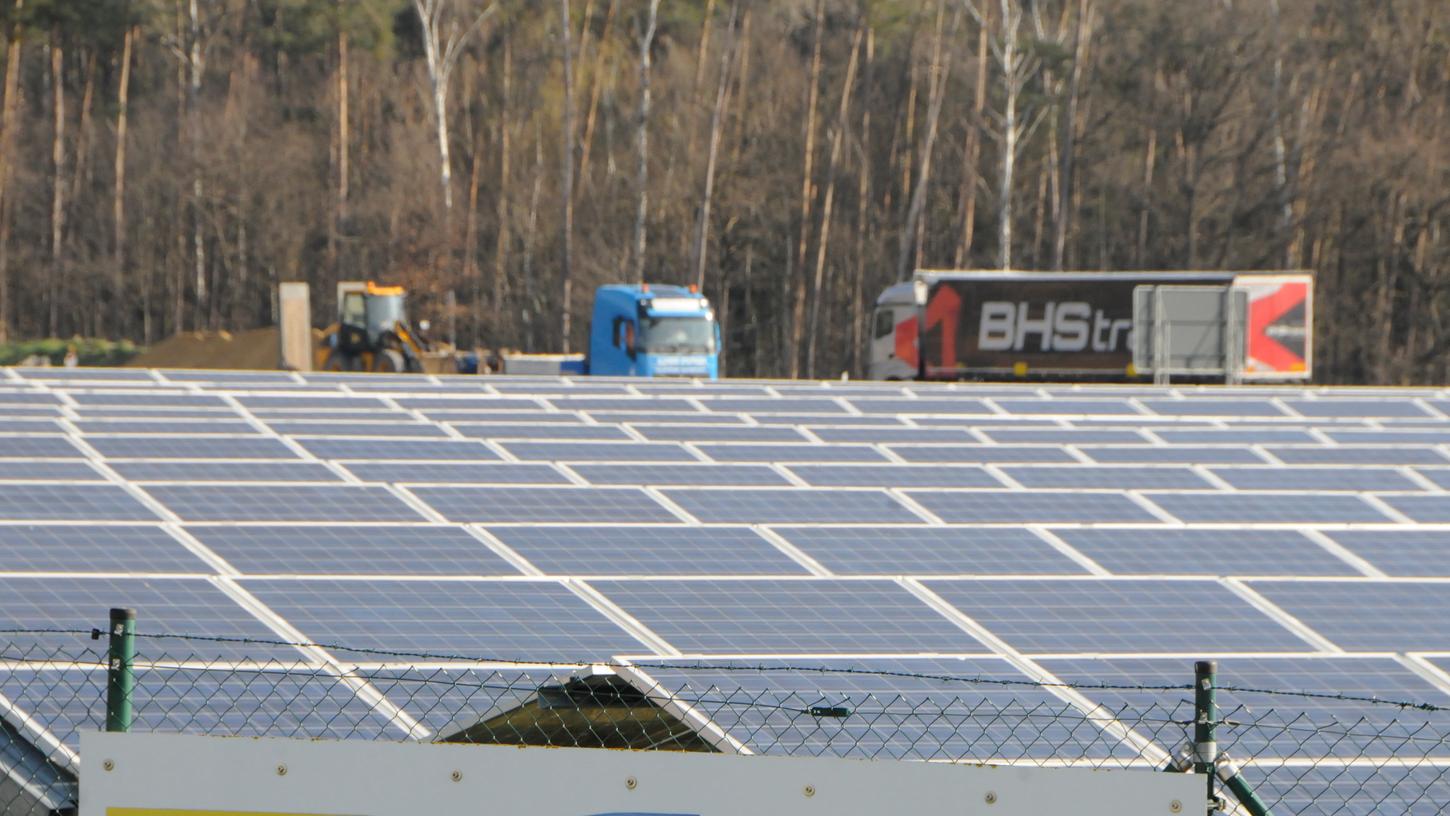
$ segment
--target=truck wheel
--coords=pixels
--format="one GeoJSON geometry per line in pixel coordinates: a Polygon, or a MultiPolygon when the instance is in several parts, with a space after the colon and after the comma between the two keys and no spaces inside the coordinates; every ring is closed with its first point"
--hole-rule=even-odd
{"type": "Polygon", "coordinates": [[[357,358],[350,356],[333,349],[328,355],[321,369],[328,372],[344,372],[357,370],[357,358]]]}
{"type": "Polygon", "coordinates": [[[375,355],[374,364],[374,371],[378,372],[397,373],[405,372],[407,368],[403,355],[397,349],[382,349],[375,355]]]}

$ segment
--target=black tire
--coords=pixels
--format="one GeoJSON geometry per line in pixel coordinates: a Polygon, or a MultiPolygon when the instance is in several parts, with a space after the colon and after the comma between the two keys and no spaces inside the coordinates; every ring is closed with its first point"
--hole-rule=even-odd
{"type": "Polygon", "coordinates": [[[402,353],[395,349],[383,349],[375,353],[373,371],[384,373],[401,373],[407,371],[407,365],[402,353]]]}
{"type": "Polygon", "coordinates": [[[321,370],[329,372],[343,372],[356,371],[358,367],[358,358],[340,352],[335,349],[330,351],[321,370]]]}

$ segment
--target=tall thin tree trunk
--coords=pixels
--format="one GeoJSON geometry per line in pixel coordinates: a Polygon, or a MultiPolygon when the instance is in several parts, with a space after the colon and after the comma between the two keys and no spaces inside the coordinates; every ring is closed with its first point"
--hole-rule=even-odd
{"type": "Polygon", "coordinates": [[[967,128],[964,150],[965,163],[960,184],[960,192],[962,219],[960,238],[954,256],[953,267],[962,268],[969,262],[974,236],[979,183],[980,137],[986,100],[988,69],[988,32],[986,26],[981,26],[979,32],[977,66],[972,119],[967,128]]]}
{"type": "Polygon", "coordinates": [[[862,41],[866,27],[864,19],[854,34],[845,77],[843,82],[836,123],[831,134],[826,173],[826,184],[821,213],[821,224],[818,237],[811,296],[810,316],[807,334],[806,377],[814,380],[817,353],[820,307],[825,292],[824,274],[834,200],[837,172],[843,139],[848,123],[850,102],[853,94],[862,41]]]}
{"type": "Polygon", "coordinates": [[[1144,169],[1142,179],[1143,191],[1140,206],[1135,265],[1141,269],[1147,266],[1147,248],[1150,224],[1150,215],[1153,205],[1153,183],[1156,155],[1156,144],[1157,138],[1156,129],[1149,126],[1145,150],[1144,169]]]}
{"type": "Polygon", "coordinates": [[[198,0],[188,0],[189,35],[187,100],[188,126],[192,182],[192,245],[194,266],[195,322],[198,327],[202,327],[207,311],[208,294],[206,279],[206,259],[203,212],[205,193],[201,153],[201,116],[199,101],[204,66],[198,0]]]}
{"type": "Polygon", "coordinates": [[[117,100],[113,204],[112,306],[115,312],[118,337],[125,331],[124,323],[131,299],[125,284],[126,246],[127,240],[126,230],[125,185],[129,92],[133,44],[137,33],[137,28],[133,26],[124,32],[117,100]]]}
{"type": "Polygon", "coordinates": [[[1002,122],[1001,159],[998,208],[999,230],[999,268],[1004,270],[1012,268],[1013,206],[1018,129],[1017,122],[1017,104],[1018,98],[1015,71],[1017,65],[1016,50],[1016,26],[1011,24],[1012,11],[1009,7],[1009,0],[1002,0],[1003,28],[1001,48],[1004,71],[1004,82],[1006,89],[1002,122]]]}
{"type": "MultiPolygon", "coordinates": [[[[15,144],[14,133],[18,128],[16,120],[16,104],[19,94],[20,59],[22,50],[21,27],[13,21],[8,34],[6,71],[4,81],[3,96],[0,100],[0,343],[9,341],[12,316],[9,282],[9,228],[12,205],[10,190],[10,179],[15,144]]],[[[18,14],[22,11],[24,0],[14,0],[12,8],[18,14]]]]}
{"type": "MultiPolygon", "coordinates": [[[[93,103],[98,60],[96,52],[93,48],[86,56],[82,94],[78,117],[79,121],[72,159],[70,191],[66,198],[68,208],[75,209],[81,199],[81,194],[91,174],[88,162],[93,129],[91,112],[93,103]]],[[[69,333],[98,335],[103,333],[98,330],[99,316],[95,310],[82,308],[83,299],[70,293],[81,291],[93,297],[99,294],[98,281],[89,276],[87,280],[71,281],[66,290],[68,304],[66,319],[61,320],[62,328],[69,333]]],[[[69,223],[71,218],[68,212],[62,221],[69,223]]]]}
{"type": "Polygon", "coordinates": [[[633,278],[642,285],[645,280],[647,241],[648,195],[648,129],[651,101],[651,79],[652,61],[651,50],[657,27],[657,17],[660,0],[650,0],[645,29],[639,40],[639,70],[640,96],[638,116],[636,126],[637,168],[637,194],[633,241],[633,278]]]}
{"type": "Polygon", "coordinates": [[[50,80],[52,92],[52,142],[51,146],[52,182],[50,224],[50,255],[51,269],[49,285],[46,333],[55,337],[58,331],[58,310],[61,293],[67,289],[66,273],[63,256],[63,241],[65,210],[65,189],[64,184],[65,162],[65,106],[64,102],[63,49],[58,43],[58,39],[53,34],[50,46],[50,80]]]}
{"type": "MultiPolygon", "coordinates": [[[[903,280],[907,278],[912,252],[925,204],[926,191],[929,184],[932,159],[945,92],[945,87],[950,75],[950,63],[942,60],[943,39],[942,30],[944,3],[939,5],[936,32],[936,42],[933,47],[929,88],[927,127],[918,164],[918,173],[902,233],[898,258],[896,280],[903,280]]],[[[946,38],[954,39],[961,23],[961,12],[954,13],[951,32],[946,38]]]]}
{"type": "MultiPolygon", "coordinates": [[[[865,338],[865,286],[866,250],[870,225],[868,206],[870,193],[871,150],[870,146],[871,114],[870,100],[866,99],[861,106],[863,111],[859,147],[858,170],[854,284],[850,293],[852,309],[850,366],[854,376],[864,376],[861,363],[861,355],[865,338]]],[[[874,74],[874,30],[868,24],[865,47],[865,69],[863,93],[869,93],[873,86],[874,74]]]]}
{"type": "Polygon", "coordinates": [[[785,350],[789,357],[789,377],[794,380],[800,376],[800,346],[804,329],[806,288],[805,265],[811,225],[814,194],[814,162],[817,120],[816,112],[821,68],[821,46],[823,29],[825,24],[824,0],[817,0],[814,7],[812,56],[809,70],[803,155],[803,169],[799,219],[799,237],[794,258],[794,279],[790,342],[785,350]]]}
{"type": "Polygon", "coordinates": [[[605,68],[607,52],[602,43],[607,42],[616,13],[619,0],[610,0],[601,31],[600,41],[601,45],[597,50],[592,74],[588,108],[585,117],[584,131],[580,140],[579,183],[576,195],[582,197],[587,187],[589,176],[588,171],[597,119],[597,112],[604,84],[605,68]]]}
{"type": "Polygon", "coordinates": [[[565,354],[571,352],[571,320],[573,279],[572,272],[574,146],[571,27],[570,0],[560,0],[560,45],[562,58],[563,106],[561,126],[561,187],[562,221],[561,226],[562,350],[565,354]]]}
{"type": "MultiPolygon", "coordinates": [[[[337,104],[337,168],[335,208],[332,221],[333,227],[330,233],[333,243],[331,254],[334,264],[332,271],[336,278],[341,278],[340,262],[336,248],[338,234],[344,227],[347,219],[350,175],[350,130],[348,65],[349,61],[349,38],[346,30],[340,23],[337,38],[338,60],[336,82],[337,104]]],[[[338,0],[340,7],[343,0],[338,0]]]]}
{"type": "Polygon", "coordinates": [[[493,332],[494,344],[500,343],[504,310],[505,288],[511,234],[509,198],[510,193],[511,137],[509,118],[511,106],[512,64],[512,42],[511,31],[503,34],[501,95],[498,121],[500,166],[497,208],[497,238],[495,254],[492,307],[493,332]]]}
{"type": "Polygon", "coordinates": [[[1076,145],[1077,113],[1083,67],[1092,30],[1083,35],[1092,11],[1089,0],[1079,0],[1073,35],[1073,60],[1069,81],[1067,102],[1063,113],[1061,127],[1060,179],[1058,189],[1058,216],[1054,225],[1052,268],[1061,271],[1064,267],[1068,232],[1070,228],[1074,162],[1076,145]]]}
{"type": "Polygon", "coordinates": [[[1280,244],[1281,262],[1284,268],[1291,268],[1293,252],[1293,204],[1289,187],[1286,144],[1282,120],[1282,84],[1283,64],[1279,0],[1268,0],[1271,23],[1271,36],[1274,53],[1272,65],[1270,114],[1273,140],[1275,190],[1280,215],[1277,227],[1277,237],[1280,244]]]}
{"type": "Polygon", "coordinates": [[[711,119],[706,165],[704,190],[696,228],[691,260],[694,282],[697,288],[703,289],[707,256],[707,244],[713,197],[714,180],[723,125],[723,115],[730,79],[736,37],[735,33],[739,4],[739,0],[735,0],[732,4],[726,32],[726,43],[721,52],[718,81],[711,119]]]}

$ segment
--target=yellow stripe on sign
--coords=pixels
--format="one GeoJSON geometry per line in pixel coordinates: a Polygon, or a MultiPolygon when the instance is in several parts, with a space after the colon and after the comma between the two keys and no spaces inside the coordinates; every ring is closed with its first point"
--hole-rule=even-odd
{"type": "Polygon", "coordinates": [[[247,811],[230,811],[178,809],[130,808],[110,807],[106,809],[107,816],[324,816],[320,814],[309,814],[247,811]]]}

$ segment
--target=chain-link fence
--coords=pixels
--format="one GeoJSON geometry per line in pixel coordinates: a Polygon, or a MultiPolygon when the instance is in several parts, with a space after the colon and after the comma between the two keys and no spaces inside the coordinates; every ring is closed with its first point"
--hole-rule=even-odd
{"type": "Polygon", "coordinates": [[[1216,707],[1206,707],[1192,660],[1181,660],[1181,682],[1162,683],[1156,673],[1140,684],[1075,676],[1070,682],[1046,684],[963,660],[960,672],[922,672],[913,661],[653,661],[612,664],[511,663],[311,645],[174,636],[137,636],[135,653],[118,656],[106,633],[48,632],[40,639],[0,635],[0,813],[39,815],[69,811],[78,799],[79,733],[103,729],[223,735],[458,742],[1145,769],[1218,770],[1225,811],[1278,814],[1450,813],[1450,709],[1420,701],[1217,685],[1216,707]]]}

